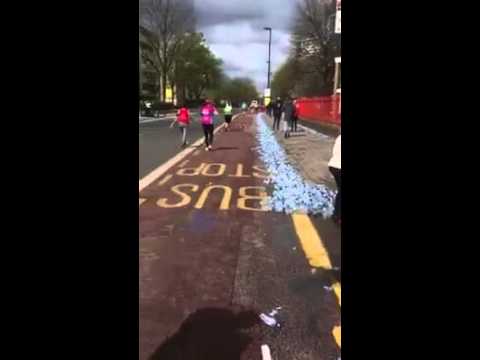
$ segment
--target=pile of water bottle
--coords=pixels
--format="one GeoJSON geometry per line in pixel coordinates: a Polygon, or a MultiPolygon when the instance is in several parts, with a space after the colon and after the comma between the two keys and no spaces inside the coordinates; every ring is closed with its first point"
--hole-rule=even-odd
{"type": "Polygon", "coordinates": [[[260,145],[257,149],[261,159],[264,163],[267,170],[270,174],[270,178],[264,182],[273,185],[273,191],[268,201],[268,205],[273,211],[289,213],[298,212],[312,214],[320,214],[325,218],[329,217],[333,214],[335,193],[324,185],[318,184],[307,183],[289,163],[285,152],[276,140],[273,132],[265,122],[260,113],[256,118],[258,132],[257,133],[257,139],[260,145]]]}

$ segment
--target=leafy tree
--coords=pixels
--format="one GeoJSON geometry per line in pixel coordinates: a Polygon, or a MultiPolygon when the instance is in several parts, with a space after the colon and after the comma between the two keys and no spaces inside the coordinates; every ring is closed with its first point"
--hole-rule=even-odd
{"type": "Polygon", "coordinates": [[[248,102],[258,97],[258,93],[255,84],[253,80],[249,78],[234,78],[232,79],[224,75],[221,82],[220,86],[209,94],[212,97],[218,102],[221,100],[228,100],[237,105],[244,101],[248,102]]]}
{"type": "Polygon", "coordinates": [[[142,59],[146,65],[156,73],[159,78],[162,91],[160,95],[160,100],[166,99],[166,90],[168,82],[168,76],[171,72],[175,62],[179,45],[185,33],[193,31],[195,26],[193,0],[140,0],[140,44],[142,51],[142,59]]]}
{"type": "Polygon", "coordinates": [[[209,49],[202,33],[187,33],[183,38],[179,45],[175,66],[172,72],[171,76],[177,88],[177,95],[182,102],[188,98],[198,100],[203,96],[206,90],[218,86],[220,82],[222,74],[222,68],[221,70],[222,61],[216,57],[209,49]]]}
{"type": "Polygon", "coordinates": [[[289,57],[274,74],[271,85],[272,89],[272,95],[274,98],[278,96],[285,98],[293,92],[299,80],[296,61],[294,57],[289,57]]]}
{"type": "MultiPolygon", "coordinates": [[[[295,64],[295,81],[290,80],[289,83],[294,83],[295,87],[294,92],[298,95],[324,95],[331,94],[333,86],[334,68],[335,70],[334,60],[335,56],[340,56],[340,35],[334,33],[334,25],[336,6],[336,0],[300,0],[297,3],[295,20],[292,31],[292,35],[291,58],[293,58],[290,65],[295,64]]],[[[284,73],[281,77],[285,77],[286,69],[282,69],[284,73]]]]}

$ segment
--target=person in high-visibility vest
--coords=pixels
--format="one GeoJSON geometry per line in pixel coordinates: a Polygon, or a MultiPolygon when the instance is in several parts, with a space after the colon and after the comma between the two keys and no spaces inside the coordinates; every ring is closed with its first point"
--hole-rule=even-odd
{"type": "Polygon", "coordinates": [[[228,131],[231,121],[232,117],[232,112],[233,108],[230,102],[228,100],[224,108],[225,126],[225,131],[228,131]]]}

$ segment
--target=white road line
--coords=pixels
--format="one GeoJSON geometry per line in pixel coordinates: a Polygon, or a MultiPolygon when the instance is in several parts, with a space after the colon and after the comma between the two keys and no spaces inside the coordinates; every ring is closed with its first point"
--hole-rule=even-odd
{"type": "Polygon", "coordinates": [[[272,360],[272,359],[269,346],[265,344],[261,346],[262,360],[272,360]]]}
{"type": "MultiPolygon", "coordinates": [[[[140,192],[160,177],[172,167],[182,160],[191,153],[196,150],[196,147],[201,145],[204,141],[203,137],[200,138],[188,147],[158,167],[139,181],[139,192],[140,192]]],[[[214,133],[217,133],[220,129],[224,127],[224,122],[214,130],[214,133]]],[[[237,114],[231,118],[234,120],[236,116],[241,114],[237,114]]]]}
{"type": "Polygon", "coordinates": [[[189,161],[188,159],[184,161],[180,164],[179,165],[180,168],[184,167],[189,161]]]}
{"type": "Polygon", "coordinates": [[[141,120],[139,122],[140,125],[143,124],[155,122],[162,121],[169,121],[175,119],[175,117],[166,117],[162,118],[157,118],[153,119],[141,120]]]}
{"type": "Polygon", "coordinates": [[[319,133],[315,130],[300,124],[298,124],[298,128],[299,127],[312,134],[316,134],[319,133]]]}

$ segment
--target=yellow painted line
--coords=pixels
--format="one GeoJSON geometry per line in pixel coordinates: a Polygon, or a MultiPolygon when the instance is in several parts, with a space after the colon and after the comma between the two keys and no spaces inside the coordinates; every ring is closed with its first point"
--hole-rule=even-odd
{"type": "Polygon", "coordinates": [[[335,326],[332,332],[332,334],[338,346],[341,348],[341,327],[339,326],[335,326]]]}
{"type": "MultiPolygon", "coordinates": [[[[310,219],[306,214],[293,214],[292,217],[295,229],[310,266],[314,268],[323,268],[329,270],[333,268],[327,251],[320,237],[310,219]]],[[[341,326],[335,326],[332,331],[332,334],[338,347],[341,348],[341,326]]],[[[341,306],[341,285],[339,282],[335,282],[332,287],[338,300],[339,305],[341,306]]]]}
{"type": "Polygon", "coordinates": [[[341,287],[340,283],[337,282],[332,285],[332,286],[338,300],[339,305],[341,306],[341,287]]]}
{"type": "MultiPolygon", "coordinates": [[[[197,150],[196,147],[201,145],[204,141],[204,137],[200,138],[187,148],[182,151],[161,165],[143,178],[139,182],[139,192],[140,192],[156,180],[191,153],[197,150]]],[[[216,133],[225,126],[224,122],[213,131],[216,133]]],[[[236,114],[231,119],[234,120],[240,114],[236,114]]]]}
{"type": "Polygon", "coordinates": [[[172,174],[167,174],[169,175],[166,175],[163,179],[159,181],[157,185],[160,186],[164,185],[164,184],[170,180],[173,176],[172,174]]]}
{"type": "Polygon", "coordinates": [[[308,216],[304,214],[291,214],[295,229],[310,266],[316,268],[333,269],[326,249],[321,239],[308,216]]]}
{"type": "Polygon", "coordinates": [[[186,160],[179,165],[178,167],[182,168],[183,167],[190,161],[188,159],[186,160]]]}

